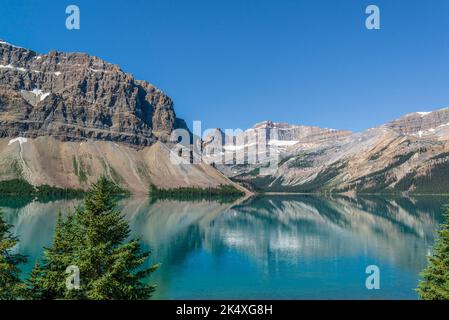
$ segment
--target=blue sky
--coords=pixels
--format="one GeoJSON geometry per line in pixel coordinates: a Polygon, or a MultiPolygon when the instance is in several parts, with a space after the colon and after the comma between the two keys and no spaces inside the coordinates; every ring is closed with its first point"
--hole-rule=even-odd
{"type": "Polygon", "coordinates": [[[50,50],[86,52],[122,66],[125,71],[158,86],[174,99],[177,115],[187,121],[190,127],[193,120],[202,120],[204,129],[213,127],[245,129],[260,121],[269,120],[358,131],[381,124],[409,112],[431,110],[449,106],[449,0],[397,0],[393,1],[323,0],[175,0],[79,1],[0,0],[0,39],[44,53],[50,50]],[[65,7],[70,4],[77,4],[81,11],[81,30],[69,31],[65,28],[65,7]],[[379,5],[381,12],[381,30],[366,30],[365,25],[365,7],[370,4],[379,5]]]}

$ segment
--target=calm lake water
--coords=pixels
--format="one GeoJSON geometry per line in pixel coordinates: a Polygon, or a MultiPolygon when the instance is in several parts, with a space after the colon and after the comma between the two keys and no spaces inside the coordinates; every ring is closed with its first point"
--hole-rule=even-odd
{"type": "MultiPolygon", "coordinates": [[[[247,200],[239,204],[224,204],[204,201],[196,202],[162,201],[152,203],[147,199],[128,199],[120,202],[120,208],[130,223],[134,236],[140,236],[145,248],[152,250],[151,263],[162,263],[161,268],[151,276],[150,281],[158,286],[154,299],[231,299],[417,299],[414,289],[418,281],[418,274],[426,266],[426,258],[435,240],[436,231],[442,218],[442,206],[449,202],[449,198],[437,197],[396,198],[364,197],[266,196],[247,200]],[[380,290],[367,290],[365,286],[366,277],[365,270],[368,265],[377,265],[380,269],[380,290]]],[[[14,226],[14,231],[21,241],[18,250],[30,257],[29,262],[23,269],[24,274],[30,271],[36,258],[41,258],[42,248],[51,244],[53,231],[58,211],[66,211],[81,203],[77,201],[28,202],[18,199],[0,199],[0,208],[4,211],[7,221],[14,226]]]]}

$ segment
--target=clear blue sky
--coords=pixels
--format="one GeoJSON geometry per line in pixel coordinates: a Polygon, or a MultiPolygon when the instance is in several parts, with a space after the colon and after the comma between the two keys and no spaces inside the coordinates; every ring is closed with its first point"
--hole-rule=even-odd
{"type": "Polygon", "coordinates": [[[86,52],[122,66],[125,71],[156,85],[173,98],[178,116],[184,118],[191,127],[192,120],[203,120],[203,129],[213,127],[245,129],[260,121],[270,120],[343,129],[360,130],[375,126],[409,112],[430,110],[449,106],[449,0],[387,0],[383,1],[333,0],[190,0],[64,1],[0,0],[0,39],[44,53],[53,50],[86,52]],[[65,7],[70,4],[79,5],[81,12],[81,31],[68,31],[65,27],[65,7]],[[365,30],[365,7],[370,4],[377,4],[381,10],[381,31],[365,30]]]}

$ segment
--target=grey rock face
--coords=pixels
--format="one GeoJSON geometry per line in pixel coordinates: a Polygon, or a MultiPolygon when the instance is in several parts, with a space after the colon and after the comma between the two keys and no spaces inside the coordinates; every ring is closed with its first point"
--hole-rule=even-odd
{"type": "Polygon", "coordinates": [[[216,166],[224,173],[243,185],[258,191],[289,192],[346,192],[377,193],[386,192],[445,193],[449,192],[449,180],[447,179],[449,171],[449,109],[442,109],[427,113],[422,112],[410,114],[379,127],[356,133],[311,127],[294,126],[267,122],[254,126],[251,130],[256,131],[267,127],[271,130],[276,130],[278,137],[275,145],[279,156],[277,169],[271,175],[261,175],[260,170],[268,165],[262,161],[254,164],[216,166]]]}
{"type": "Polygon", "coordinates": [[[134,79],[133,76],[122,71],[119,66],[108,63],[98,58],[82,53],[70,53],[52,52],[42,55],[30,50],[13,46],[0,40],[0,137],[36,137],[49,135],[63,141],[74,141],[92,139],[120,142],[136,146],[145,146],[150,145],[157,140],[166,141],[172,130],[178,126],[185,127],[185,122],[176,118],[172,100],[160,90],[147,82],[134,79]]]}
{"type": "Polygon", "coordinates": [[[298,149],[305,144],[311,145],[333,143],[351,135],[350,131],[337,130],[317,127],[315,126],[301,126],[284,123],[277,123],[269,121],[256,124],[251,128],[239,134],[229,135],[219,129],[214,129],[205,134],[203,147],[207,148],[205,153],[208,155],[213,152],[219,156],[214,159],[207,160],[219,163],[224,163],[221,159],[221,154],[226,154],[226,159],[239,158],[238,152],[241,158],[250,165],[249,168],[255,167],[256,162],[263,161],[265,157],[270,157],[270,153],[277,152],[285,152],[298,149]]]}
{"type": "Polygon", "coordinates": [[[402,134],[411,134],[433,129],[434,130],[440,127],[445,126],[449,124],[449,107],[444,109],[439,110],[432,112],[418,112],[409,114],[388,123],[385,126],[394,130],[402,134]]]}
{"type": "Polygon", "coordinates": [[[266,121],[255,125],[251,129],[246,132],[247,137],[253,135],[257,132],[266,132],[267,140],[291,141],[291,143],[303,143],[324,142],[324,141],[337,139],[351,134],[350,131],[323,128],[315,126],[293,125],[286,123],[277,123],[270,121],[266,121]]]}

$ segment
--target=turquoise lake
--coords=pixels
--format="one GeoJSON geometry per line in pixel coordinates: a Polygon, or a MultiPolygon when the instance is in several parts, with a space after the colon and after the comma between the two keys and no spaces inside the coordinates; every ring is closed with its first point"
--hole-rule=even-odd
{"type": "MultiPolygon", "coordinates": [[[[353,197],[335,196],[326,197],[293,195],[279,196],[258,197],[232,204],[203,201],[191,202],[164,200],[151,203],[147,198],[122,200],[118,205],[131,226],[134,237],[141,237],[144,248],[152,251],[150,263],[161,263],[161,268],[151,276],[150,282],[158,285],[154,299],[418,299],[414,289],[417,285],[420,271],[426,266],[426,258],[434,243],[438,226],[442,219],[443,206],[449,202],[448,197],[396,197],[386,198],[374,196],[353,197]],[[380,267],[380,290],[369,290],[365,287],[366,269],[370,264],[380,267]]],[[[28,202],[21,199],[4,199],[0,200],[0,207],[7,221],[14,226],[13,231],[20,239],[18,251],[29,256],[29,263],[22,268],[25,276],[31,269],[35,260],[41,257],[43,247],[51,244],[54,226],[59,211],[66,212],[82,202],[77,200],[70,201],[28,202]]]]}

